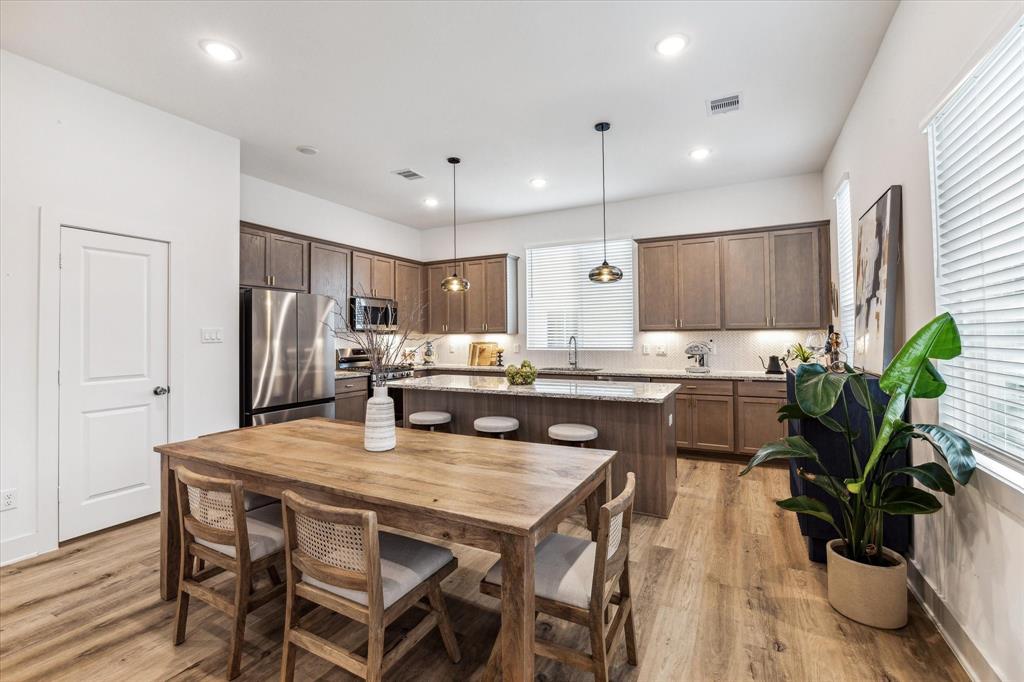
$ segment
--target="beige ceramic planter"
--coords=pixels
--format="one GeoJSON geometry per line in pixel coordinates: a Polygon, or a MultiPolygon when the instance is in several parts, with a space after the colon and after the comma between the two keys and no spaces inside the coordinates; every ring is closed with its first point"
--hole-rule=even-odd
{"type": "Polygon", "coordinates": [[[903,557],[883,547],[883,553],[895,565],[887,566],[872,566],[852,561],[835,549],[843,544],[842,540],[837,539],[829,542],[827,548],[828,599],[833,608],[848,618],[876,628],[893,629],[903,627],[907,622],[907,565],[903,557]]]}

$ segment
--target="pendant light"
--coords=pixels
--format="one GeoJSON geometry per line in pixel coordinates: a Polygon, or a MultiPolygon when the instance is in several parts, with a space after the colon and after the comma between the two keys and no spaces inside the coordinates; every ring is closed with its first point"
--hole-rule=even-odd
{"type": "Polygon", "coordinates": [[[450,157],[446,160],[452,165],[453,179],[453,217],[453,265],[452,274],[444,279],[441,284],[442,290],[449,293],[466,291],[470,288],[470,284],[468,280],[458,275],[457,270],[457,232],[456,209],[456,166],[460,163],[461,159],[457,157],[450,157]]]}
{"type": "Polygon", "coordinates": [[[607,258],[607,231],[606,208],[605,179],[605,156],[604,133],[610,129],[610,124],[606,122],[600,122],[593,126],[595,130],[601,133],[602,184],[602,210],[603,232],[604,258],[602,264],[592,269],[589,274],[590,281],[597,283],[607,283],[620,281],[624,277],[621,269],[608,263],[607,258]]]}

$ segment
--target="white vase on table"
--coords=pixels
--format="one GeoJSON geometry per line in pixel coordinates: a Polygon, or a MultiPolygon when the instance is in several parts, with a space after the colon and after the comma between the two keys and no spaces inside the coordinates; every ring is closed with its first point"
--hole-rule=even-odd
{"type": "Polygon", "coordinates": [[[396,433],[394,403],[393,399],[387,395],[387,386],[374,386],[373,395],[367,402],[364,432],[364,448],[371,452],[379,452],[394,449],[396,444],[396,433]]]}

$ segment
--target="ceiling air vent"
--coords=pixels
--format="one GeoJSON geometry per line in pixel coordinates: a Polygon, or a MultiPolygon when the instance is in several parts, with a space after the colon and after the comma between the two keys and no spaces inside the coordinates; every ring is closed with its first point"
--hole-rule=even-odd
{"type": "Polygon", "coordinates": [[[391,172],[402,177],[408,180],[414,180],[423,179],[424,176],[412,170],[407,168],[407,169],[396,170],[391,172]]]}
{"type": "Polygon", "coordinates": [[[706,101],[707,111],[708,115],[715,115],[724,114],[741,109],[741,93],[734,94],[706,101]]]}

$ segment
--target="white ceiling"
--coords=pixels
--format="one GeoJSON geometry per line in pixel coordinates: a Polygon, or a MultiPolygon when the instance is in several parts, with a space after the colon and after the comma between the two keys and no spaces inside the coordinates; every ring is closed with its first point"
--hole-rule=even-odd
{"type": "Polygon", "coordinates": [[[450,169],[444,158],[459,154],[459,215],[466,222],[586,205],[600,201],[600,146],[593,124],[602,119],[613,123],[607,139],[609,201],[821,170],[896,7],[896,2],[215,2],[28,2],[5,0],[0,6],[0,42],[3,48],[241,139],[242,172],[418,228],[450,222],[450,169]],[[203,38],[221,39],[240,48],[244,59],[231,65],[212,62],[196,45],[203,38]],[[709,119],[705,99],[743,91],[743,110],[709,119]],[[679,32],[691,42],[679,58],[666,60],[653,49],[660,37],[679,32]],[[712,148],[713,156],[702,164],[691,161],[686,152],[700,144],[712,148]],[[388,172],[412,167],[427,178],[410,182],[388,172]],[[313,158],[294,151],[297,144],[316,145],[322,152],[313,158]],[[545,190],[532,189],[526,182],[538,174],[550,180],[545,190]],[[435,210],[421,204],[429,194],[442,200],[435,210]]]}

